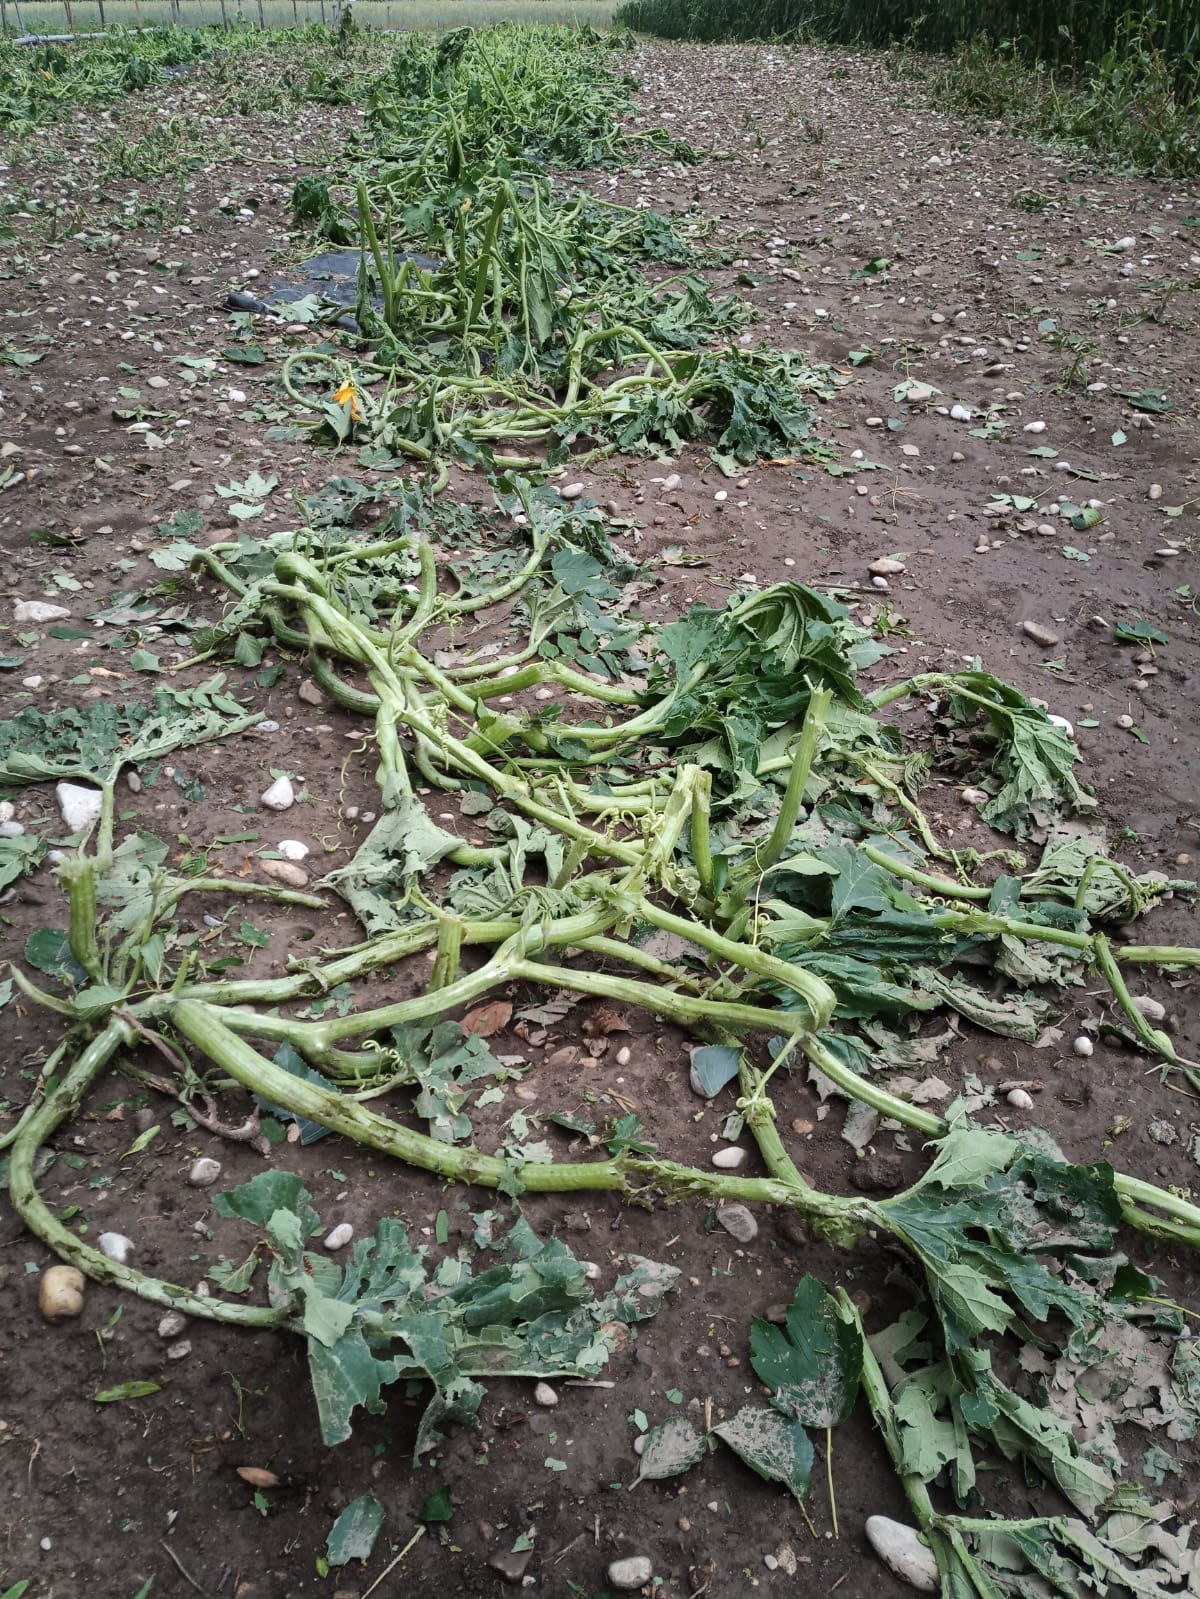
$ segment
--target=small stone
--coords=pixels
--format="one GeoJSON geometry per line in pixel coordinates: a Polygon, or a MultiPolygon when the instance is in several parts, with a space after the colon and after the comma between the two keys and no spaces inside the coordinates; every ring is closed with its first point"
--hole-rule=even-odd
{"type": "Polygon", "coordinates": [[[114,1262],[123,1265],[127,1263],[133,1254],[135,1246],[132,1240],[126,1236],[113,1232],[103,1232],[97,1240],[97,1245],[101,1253],[114,1262]]]}
{"type": "Polygon", "coordinates": [[[261,803],[269,809],[283,811],[290,808],[295,802],[295,792],[289,777],[279,777],[261,794],[261,803]]]}
{"type": "Polygon", "coordinates": [[[990,797],[987,792],[979,788],[967,787],[960,791],[959,798],[965,804],[975,807],[979,807],[987,803],[990,797]]]}
{"type": "Polygon", "coordinates": [[[1140,995],[1131,997],[1134,1006],[1149,1022],[1160,1023],[1167,1017],[1165,1007],[1157,1000],[1150,996],[1140,995]]]}
{"type": "Polygon", "coordinates": [[[943,313],[937,312],[930,313],[930,322],[935,325],[944,323],[946,319],[943,313]]]}
{"type": "Polygon", "coordinates": [[[310,853],[309,847],[301,841],[292,839],[286,839],[280,841],[276,846],[277,851],[289,862],[299,862],[304,860],[310,853]]]}
{"type": "Polygon", "coordinates": [[[868,428],[882,428],[884,425],[884,418],[877,416],[873,416],[866,419],[865,424],[868,428]]]}
{"type": "Polygon", "coordinates": [[[962,452],[956,451],[951,454],[951,463],[962,463],[966,458],[962,452]]]}
{"type": "Polygon", "coordinates": [[[623,1046],[616,1052],[615,1061],[617,1065],[623,1067],[629,1065],[631,1058],[631,1051],[629,1046],[623,1046]]]}
{"type": "Polygon", "coordinates": [[[885,591],[889,590],[890,586],[886,577],[880,576],[873,576],[871,579],[871,584],[874,589],[878,591],[885,591]]]}
{"type": "Polygon", "coordinates": [[[219,1179],[222,1169],[221,1162],[211,1157],[199,1157],[193,1161],[189,1169],[187,1180],[188,1186],[199,1187],[210,1187],[219,1179]]]}
{"type": "Polygon", "coordinates": [[[515,1552],[509,1551],[499,1551],[488,1558],[488,1566],[499,1574],[505,1582],[515,1586],[521,1584],[533,1552],[532,1548],[515,1552]]]}
{"type": "Polygon", "coordinates": [[[887,577],[902,574],[906,570],[904,562],[889,558],[880,558],[869,563],[868,570],[871,575],[887,577]]]}
{"type": "Polygon", "coordinates": [[[25,832],[25,828],[23,824],[14,820],[0,821],[0,838],[11,839],[23,836],[25,832]]]}
{"type": "Polygon", "coordinates": [[[324,704],[324,695],[318,686],[310,679],[305,679],[301,682],[297,691],[298,697],[302,702],[314,706],[320,706],[324,704]]]}
{"type": "Polygon", "coordinates": [[[1065,733],[1070,738],[1074,738],[1074,728],[1069,719],[1053,713],[1048,713],[1047,720],[1053,725],[1065,733]]]}
{"type": "Polygon", "coordinates": [[[299,866],[285,860],[281,861],[259,858],[258,865],[263,874],[284,886],[295,889],[302,889],[308,884],[308,874],[299,866]]]}
{"type": "Polygon", "coordinates": [[[584,484],[580,482],[575,482],[560,487],[557,492],[562,500],[571,501],[579,499],[584,493],[584,484]]]}
{"type": "Polygon", "coordinates": [[[556,1391],[547,1383],[543,1381],[536,1384],[534,1391],[534,1400],[538,1405],[549,1408],[558,1405],[559,1397],[556,1391]]]}
{"type": "Polygon", "coordinates": [[[911,444],[905,444],[901,446],[901,453],[905,456],[911,458],[916,458],[920,456],[920,451],[918,446],[911,444]]]}
{"type": "Polygon", "coordinates": [[[1134,727],[1135,723],[1133,717],[1127,714],[1122,714],[1116,719],[1118,727],[1126,730],[1134,727]]]}
{"type": "Polygon", "coordinates": [[[1087,1035],[1079,1035],[1073,1042],[1073,1050],[1076,1056],[1087,1058],[1092,1056],[1094,1052],[1094,1043],[1087,1035]]]}
{"type": "Polygon", "coordinates": [[[173,1361],[180,1361],[186,1359],[192,1352],[192,1346],[188,1340],[182,1340],[169,1346],[166,1351],[166,1359],[173,1361]]]}
{"type": "Polygon", "coordinates": [[[651,1560],[643,1555],[616,1560],[610,1563],[607,1569],[607,1580],[614,1588],[624,1591],[634,1591],[649,1584],[653,1576],[653,1566],[651,1560]]]}
{"type": "Polygon", "coordinates": [[[335,1252],[346,1246],[352,1239],[354,1235],[354,1229],[351,1223],[343,1222],[332,1229],[324,1240],[324,1246],[328,1251],[335,1252]]]}
{"type": "Polygon", "coordinates": [[[778,1569],[779,1563],[777,1557],[773,1554],[766,1554],[763,1558],[764,1567],[771,1571],[778,1569]]]}
{"type": "Polygon", "coordinates": [[[1153,501],[1160,500],[1163,494],[1163,487],[1159,484],[1155,483],[1150,485],[1148,492],[1149,498],[1153,501]]]}
{"type": "Polygon", "coordinates": [[[865,1529],[868,1541],[883,1563],[898,1577],[919,1591],[937,1593],[941,1586],[940,1574],[932,1551],[921,1542],[915,1529],[884,1516],[875,1515],[868,1518],[865,1529]]]}
{"type": "Polygon", "coordinates": [[[798,1568],[798,1559],[790,1545],[785,1543],[778,1546],[775,1552],[778,1568],[788,1576],[796,1576],[798,1568]]]}
{"type": "Polygon", "coordinates": [[[59,782],[56,786],[56,792],[64,824],[73,833],[84,831],[100,819],[103,809],[103,794],[99,789],[87,788],[68,782],[59,782]]]}
{"type": "Polygon", "coordinates": [[[1033,1099],[1025,1089],[1014,1088],[1006,1096],[1007,1103],[1014,1108],[1027,1111],[1033,1109],[1033,1099]]]}
{"type": "Polygon", "coordinates": [[[957,421],[965,422],[972,420],[973,413],[966,407],[959,404],[954,404],[951,408],[949,413],[951,418],[957,421]]]}
{"type": "Polygon", "coordinates": [[[1053,647],[1060,642],[1059,636],[1050,629],[1033,620],[1024,620],[1022,624],[1022,630],[1032,641],[1046,648],[1053,647]]]}
{"type": "Polygon", "coordinates": [[[158,1336],[165,1341],[177,1339],[184,1330],[187,1324],[186,1319],[181,1313],[174,1311],[168,1311],[160,1320],[157,1327],[158,1336]]]}
{"type": "Polygon", "coordinates": [[[1047,425],[1044,420],[1036,420],[1024,425],[1023,432],[1034,434],[1039,434],[1045,432],[1047,425]]]}
{"type": "Polygon", "coordinates": [[[22,686],[28,690],[35,691],[41,687],[44,681],[43,677],[39,675],[33,675],[22,679],[22,686]]]}
{"type": "Polygon", "coordinates": [[[734,1171],[739,1169],[745,1162],[747,1155],[745,1148],[738,1146],[732,1146],[716,1151],[712,1156],[712,1165],[718,1169],[734,1171]]]}
{"type": "Polygon", "coordinates": [[[69,618],[71,614],[69,609],[52,603],[34,600],[14,602],[14,621],[18,624],[26,623],[35,625],[69,618]]]}
{"type": "Polygon", "coordinates": [[[733,1204],[720,1207],[716,1213],[717,1222],[738,1242],[745,1244],[750,1242],[757,1236],[758,1226],[756,1219],[746,1206],[739,1204],[733,1204]]]}

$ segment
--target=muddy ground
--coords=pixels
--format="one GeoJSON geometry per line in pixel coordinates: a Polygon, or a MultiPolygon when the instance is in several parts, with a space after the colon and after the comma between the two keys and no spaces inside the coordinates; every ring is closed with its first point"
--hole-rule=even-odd
{"type": "MultiPolygon", "coordinates": [[[[930,109],[923,88],[884,61],[801,49],[644,47],[640,115],[717,154],[702,165],[594,175],[600,194],[714,220],[710,241],[736,251],[734,265],[708,274],[761,311],[750,337],[838,363],[853,379],[820,413],[821,434],[879,467],[846,477],[792,464],[764,464],[728,485],[700,450],[673,465],[620,459],[583,474],[588,495],[638,524],[643,560],[677,547],[704,565],[659,564],[656,615],[721,601],[745,574],[856,589],[899,651],[872,670],[873,683],[975,658],[1076,723],[1088,779],[1127,864],[1185,876],[1196,850],[1198,643],[1200,197],[953,120],[930,109]],[[1101,501],[1103,522],[1079,534],[1047,508],[1061,481],[1044,445],[1057,450],[1064,496],[1101,501]],[[1112,623],[1141,618],[1170,637],[1149,659],[1114,641],[1112,623]],[[940,389],[927,409],[897,404],[892,389],[907,377],[940,389]],[[866,566],[881,555],[905,561],[886,594],[872,591],[866,566]],[[1034,511],[986,512],[1005,493],[1040,498],[1034,511]],[[665,495],[653,480],[674,469],[682,484],[665,495]]],[[[609,1370],[612,1388],[561,1387],[558,1407],[540,1410],[525,1383],[493,1383],[478,1432],[455,1431],[418,1474],[409,1465],[418,1405],[399,1398],[334,1452],[321,1446],[299,1341],[192,1324],[187,1355],[169,1360],[155,1308],[93,1286],[81,1320],[48,1328],[34,1308],[46,1251],[0,1208],[0,1581],[28,1580],[30,1597],[363,1595],[408,1539],[425,1496],[449,1483],[457,1508],[376,1590],[498,1595],[512,1578],[549,1595],[598,1595],[615,1555],[646,1554],[671,1595],[902,1594],[864,1544],[864,1517],[904,1506],[862,1406],[834,1443],[839,1538],[823,1485],[810,1498],[815,1538],[792,1502],[722,1452],[685,1478],[630,1493],[636,1410],[657,1422],[678,1405],[732,1410],[752,1391],[747,1318],[785,1302],[805,1268],[883,1316],[892,1303],[883,1249],[836,1255],[770,1214],[743,1250],[698,1206],[639,1209],[587,1195],[526,1208],[609,1276],[613,1258],[629,1249],[680,1267],[681,1290],[609,1370]],[[369,1489],[387,1505],[385,1531],[367,1568],[319,1577],[316,1564],[334,1514],[369,1489]],[[96,1407],[96,1390],[139,1378],[163,1384],[153,1397],[96,1407]],[[268,1467],[284,1481],[257,1502],[236,1466],[268,1467]],[[534,1542],[525,1562],[507,1553],[521,1532],[534,1542]]],[[[371,471],[263,436],[276,414],[278,358],[318,335],[262,327],[260,364],[230,361],[241,345],[222,298],[295,258],[286,205],[292,184],[360,118],[356,109],[287,104],[271,92],[275,65],[258,61],[237,86],[200,72],[12,147],[2,181],[13,205],[0,326],[0,538],[5,712],[144,694],[149,683],[94,616],[131,591],[212,621],[221,599],[151,565],[163,522],[196,511],[210,540],[230,526],[215,486],[258,470],[281,480],[259,530],[288,525],[288,494],[371,471]],[[56,630],[13,625],[12,601],[50,597],[72,613],[56,630]],[[153,175],[130,174],[119,150],[154,130],[167,155],[153,175]]],[[[122,816],[237,873],[254,846],[211,842],[240,833],[301,837],[332,865],[347,857],[375,800],[369,759],[346,760],[354,719],[298,698],[298,662],[265,687],[234,670],[278,729],[181,755],[185,778],[122,795],[122,816]],[[280,826],[257,803],[275,766],[300,771],[311,799],[280,826]]],[[[172,1123],[170,1100],[114,1074],[61,1140],[44,1191],[76,1227],[128,1233],[144,1270],[194,1284],[220,1255],[241,1259],[247,1234],[183,1181],[194,1156],[215,1155],[229,1184],[263,1168],[254,1151],[172,1123]],[[149,1120],[162,1130],[145,1154],[120,1158],[149,1120]]],[[[1119,1047],[1074,1057],[1070,1014],[1060,1043],[1036,1050],[963,1028],[938,1075],[1039,1081],[1032,1113],[1003,1109],[1009,1125],[1044,1125],[1081,1162],[1111,1157],[1133,1174],[1196,1191],[1197,1101],[1119,1047]],[[1166,1119],[1179,1129],[1174,1143],[1153,1142],[1147,1129],[1166,1119]]],[[[454,1244],[486,1203],[332,1139],[270,1152],[302,1172],[327,1223],[400,1215],[427,1240],[443,1207],[454,1244]]],[[[594,1088],[631,1101],[663,1151],[705,1163],[726,1111],[689,1093],[684,1037],[644,1019],[594,1088]]],[[[803,1171],[822,1187],[847,1193],[872,1178],[798,1075],[781,1093],[781,1119],[803,1171]]],[[[245,973],[279,973],[299,946],[352,940],[349,920],[253,907],[267,947],[235,947],[245,973]]],[[[51,1018],[14,1000],[1,1012],[3,1087],[13,1117],[55,1037],[51,1018]]],[[[5,953],[17,955],[32,928],[62,924],[59,890],[45,867],[4,902],[5,953]]],[[[1192,985],[1152,980],[1182,1054],[1200,1055],[1192,985]]],[[[577,1107],[580,1073],[565,1055],[530,1079],[540,1111],[577,1107]]],[[[1193,906],[1179,899],[1155,913],[1145,936],[1156,942],[1200,942],[1193,906]]],[[[13,795],[27,830],[60,835],[51,790],[13,795]]],[[[968,844],[973,816],[948,788],[934,818],[968,844]]],[[[188,653],[186,629],[170,626],[148,645],[168,664],[188,653]]],[[[1158,1249],[1153,1266],[1184,1293],[1195,1268],[1158,1249]]],[[[1196,1496],[1200,1455],[1183,1444],[1178,1494],[1196,1496]]],[[[568,1018],[533,1058],[579,1042],[568,1018]]],[[[479,480],[457,472],[450,493],[479,499],[479,480]]],[[[1016,1481],[994,1503],[1031,1503],[1016,1481]]],[[[1076,995],[1075,1022],[1094,1014],[1088,992],[1076,995]]]]}

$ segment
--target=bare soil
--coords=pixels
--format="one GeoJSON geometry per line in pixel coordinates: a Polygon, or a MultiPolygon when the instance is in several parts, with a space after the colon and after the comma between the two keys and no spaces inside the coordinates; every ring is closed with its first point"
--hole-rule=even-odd
{"type": "MultiPolygon", "coordinates": [[[[645,47],[640,115],[717,154],[699,166],[585,176],[606,197],[714,218],[711,241],[737,252],[734,265],[708,274],[761,311],[750,337],[846,366],[851,350],[875,353],[820,416],[821,435],[879,465],[851,477],[793,463],[762,463],[734,486],[697,450],[675,463],[681,486],[662,493],[663,465],[626,458],[584,474],[588,496],[639,524],[643,560],[676,548],[704,563],[659,565],[661,615],[721,601],[744,574],[855,589],[899,651],[873,670],[874,683],[976,658],[1075,723],[1087,772],[1126,863],[1184,876],[1197,847],[1197,615],[1200,197],[940,116],[880,58],[784,49],[645,47]],[[1170,635],[1143,675],[1110,624],[1138,617],[1170,635]],[[1045,508],[1057,491],[1102,502],[1104,522],[1080,534],[1045,508]],[[886,594],[872,589],[866,566],[881,555],[906,562],[886,594]],[[924,412],[892,398],[905,377],[941,390],[924,412]],[[1039,497],[1037,510],[984,514],[1002,493],[1039,497]],[[1138,411],[1122,393],[1167,395],[1168,412],[1138,411]],[[1028,620],[1058,636],[1044,648],[1022,631],[1028,620]],[[1027,452],[1050,443],[1075,472],[1027,452]],[[992,407],[1004,427],[975,437],[992,407]]],[[[494,1595],[515,1580],[546,1594],[598,1595],[615,1556],[646,1553],[672,1595],[902,1594],[865,1545],[864,1517],[905,1507],[864,1409],[835,1438],[838,1538],[823,1484],[811,1496],[814,1539],[795,1505],[723,1452],[681,1480],[624,1491],[635,1472],[633,1412],[736,1408],[756,1386],[748,1361],[749,1318],[788,1301],[801,1270],[848,1287],[878,1325],[894,1305],[883,1248],[838,1255],[767,1213],[752,1244],[738,1248],[702,1205],[636,1209],[588,1195],[527,1205],[529,1216],[603,1269],[628,1249],[680,1267],[681,1288],[610,1369],[612,1388],[562,1386],[556,1409],[535,1406],[528,1384],[492,1383],[479,1432],[458,1431],[414,1474],[410,1451],[421,1401],[397,1398],[336,1451],[321,1447],[300,1341],[193,1324],[186,1358],[169,1361],[154,1307],[91,1286],[81,1320],[49,1328],[36,1315],[37,1276],[48,1254],[0,1207],[0,1581],[30,1580],[29,1599],[191,1595],[363,1595],[409,1538],[426,1495],[450,1484],[457,1512],[440,1536],[431,1531],[377,1591],[494,1595]],[[315,1566],[334,1514],[367,1490],[384,1500],[389,1519],[369,1566],[321,1578],[315,1566]],[[96,1390],[139,1378],[163,1384],[150,1398],[96,1407],[96,1390]],[[283,1480],[258,1506],[236,1466],[268,1467],[283,1480]],[[524,1569],[494,1570],[522,1531],[535,1537],[524,1569]]],[[[360,119],[358,110],[274,102],[268,65],[236,93],[197,74],[13,148],[2,181],[20,205],[4,280],[0,350],[41,354],[30,368],[0,364],[0,440],[23,481],[0,492],[4,655],[22,660],[0,676],[6,713],[142,695],[155,685],[92,617],[124,592],[152,595],[164,664],[188,654],[187,629],[220,613],[221,597],[149,564],[159,525],[185,510],[202,514],[206,540],[229,534],[217,483],[273,471],[282,483],[257,531],[288,524],[288,494],[371,473],[302,445],[265,442],[281,355],[320,336],[261,325],[262,364],[230,362],[237,340],[222,298],[295,259],[286,206],[292,183],[360,119]],[[147,180],[112,171],[112,149],[172,117],[188,118],[180,167],[147,180]],[[42,596],[70,606],[64,633],[12,625],[11,601],[42,596]],[[150,447],[113,409],[138,412],[162,447],[150,447]],[[55,229],[25,202],[67,198],[55,229]]],[[[212,841],[245,832],[303,838],[330,867],[346,860],[376,799],[354,718],[298,699],[299,662],[266,688],[233,670],[278,729],[180,755],[183,778],[122,795],[122,818],[237,874],[255,847],[212,841]],[[273,766],[302,772],[311,800],[278,825],[258,805],[273,766]]],[[[225,1187],[264,1167],[253,1149],[174,1125],[170,1100],[112,1074],[58,1143],[44,1192],[74,1226],[128,1233],[144,1270],[191,1285],[247,1238],[182,1179],[196,1154],[219,1158],[225,1187]],[[143,1155],[121,1158],[149,1119],[162,1131],[143,1155]]],[[[963,1028],[938,1075],[1037,1081],[1034,1110],[1004,1117],[1045,1126],[1078,1161],[1111,1158],[1132,1174],[1195,1190],[1197,1101],[1138,1056],[1104,1044],[1083,1060],[1068,1045],[1096,998],[1079,991],[1060,1043],[1038,1050],[963,1028]],[[1151,1121],[1177,1127],[1175,1143],[1152,1142],[1151,1121]]],[[[706,1105],[689,1092],[684,1037],[643,1017],[628,1040],[632,1060],[585,1084],[566,1055],[530,1076],[536,1111],[576,1110],[588,1094],[619,1093],[639,1110],[660,1150],[705,1163],[729,1104],[706,1105]]],[[[490,1196],[453,1190],[333,1138],[270,1151],[302,1173],[327,1224],[399,1215],[426,1241],[445,1207],[453,1248],[490,1196]]],[[[894,1186],[921,1166],[886,1135],[861,1161],[798,1075],[781,1093],[781,1122],[805,1174],[828,1190],[894,1186]]],[[[245,974],[282,973],[297,950],[353,940],[352,918],[252,907],[267,948],[236,947],[245,974]]],[[[15,1115],[54,1039],[52,1017],[14,1001],[1,1012],[3,1091],[15,1115]]],[[[61,892],[45,867],[3,903],[4,952],[17,959],[32,928],[62,924],[61,892]]],[[[1182,1055],[1200,1055],[1193,985],[1151,980],[1182,1055]]],[[[1173,901],[1145,929],[1155,943],[1200,943],[1193,905],[1173,901]]],[[[934,818],[963,845],[982,842],[978,823],[949,787],[934,818]]],[[[49,788],[13,794],[28,831],[60,831],[49,788]]],[[[1186,1290],[1196,1266],[1133,1242],[1131,1254],[1186,1290]]],[[[587,1005],[554,1029],[533,1060],[577,1044],[587,1005]]],[[[1181,1500],[1200,1488],[1200,1453],[1182,1444],[1181,1500]]],[[[449,494],[479,501],[480,480],[458,472],[449,494]]],[[[995,1502],[1031,1503],[1016,1481],[995,1502]]]]}

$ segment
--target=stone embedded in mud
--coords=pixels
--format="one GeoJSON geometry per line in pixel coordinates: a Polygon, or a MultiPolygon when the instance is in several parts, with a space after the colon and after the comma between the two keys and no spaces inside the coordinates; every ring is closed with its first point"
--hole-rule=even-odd
{"type": "Polygon", "coordinates": [[[941,1585],[937,1564],[931,1550],[921,1543],[915,1529],[884,1516],[876,1515],[868,1518],[865,1529],[868,1541],[883,1563],[900,1579],[919,1591],[936,1593],[941,1585]]]}
{"type": "Polygon", "coordinates": [[[537,1404],[544,1407],[553,1407],[559,1403],[559,1397],[556,1391],[546,1382],[542,1381],[537,1383],[534,1392],[534,1399],[537,1404]]]}
{"type": "Polygon", "coordinates": [[[178,1311],[168,1311],[160,1320],[157,1326],[158,1337],[166,1341],[171,1341],[177,1339],[187,1326],[186,1318],[178,1311]]]}
{"type": "Polygon", "coordinates": [[[653,1565],[651,1560],[643,1555],[616,1560],[610,1563],[607,1569],[607,1578],[612,1587],[624,1591],[632,1591],[642,1588],[653,1579],[653,1565]]]}
{"type": "Polygon", "coordinates": [[[716,1213],[716,1218],[719,1223],[737,1242],[745,1244],[750,1242],[757,1236],[758,1226],[756,1219],[746,1206],[739,1203],[720,1207],[716,1213]]]}
{"type": "Polygon", "coordinates": [[[324,1247],[331,1252],[336,1252],[350,1242],[354,1235],[354,1230],[352,1224],[344,1222],[334,1227],[326,1237],[324,1241],[324,1247]]]}
{"type": "Polygon", "coordinates": [[[190,1187],[208,1187],[215,1183],[221,1175],[222,1167],[220,1162],[211,1157],[199,1157],[193,1161],[189,1169],[187,1180],[190,1187]]]}
{"type": "Polygon", "coordinates": [[[516,1551],[500,1551],[488,1558],[488,1566],[499,1574],[504,1581],[515,1586],[522,1583],[525,1572],[533,1553],[532,1549],[516,1551]]]}
{"type": "Polygon", "coordinates": [[[286,860],[260,859],[258,865],[263,874],[286,887],[294,889],[302,889],[308,884],[308,875],[303,868],[286,860]]]}
{"type": "Polygon", "coordinates": [[[722,1170],[737,1170],[743,1165],[747,1157],[747,1151],[741,1146],[731,1146],[719,1150],[712,1155],[712,1166],[722,1170]]]}
{"type": "Polygon", "coordinates": [[[1044,647],[1049,648],[1057,645],[1060,641],[1059,636],[1049,628],[1033,620],[1025,620],[1022,624],[1022,630],[1032,641],[1044,647]]]}
{"type": "Polygon", "coordinates": [[[580,482],[575,482],[560,487],[558,491],[559,497],[563,500],[570,501],[578,499],[584,494],[584,484],[580,482]]]}

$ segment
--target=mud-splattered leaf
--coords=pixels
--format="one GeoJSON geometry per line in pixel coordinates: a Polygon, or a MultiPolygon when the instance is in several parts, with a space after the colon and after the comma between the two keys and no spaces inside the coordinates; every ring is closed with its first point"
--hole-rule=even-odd
{"type": "Polygon", "coordinates": [[[453,1517],[453,1503],[450,1488],[444,1487],[427,1497],[422,1506],[418,1519],[424,1523],[440,1523],[447,1522],[453,1517]]]}
{"type": "Polygon", "coordinates": [[[839,1425],[848,1417],[856,1400],[862,1367],[862,1344],[854,1326],[846,1322],[837,1305],[812,1276],[802,1278],[787,1314],[785,1330],[756,1317],[751,1328],[751,1361],[756,1374],[774,1392],[777,1408],[809,1426],[827,1428],[839,1425]]]}
{"type": "Polygon", "coordinates": [[[747,1406],[730,1419],[713,1429],[756,1473],[768,1481],[781,1482],[800,1500],[806,1496],[810,1484],[814,1457],[812,1443],[803,1425],[797,1421],[789,1421],[774,1410],[763,1407],[747,1406]]]}
{"type": "Polygon", "coordinates": [[[707,1446],[704,1435],[686,1418],[676,1417],[654,1427],[646,1434],[639,1472],[634,1485],[646,1480],[660,1480],[685,1472],[704,1458],[707,1446]]]}
{"type": "Polygon", "coordinates": [[[330,1531],[327,1542],[327,1559],[330,1566],[343,1566],[353,1559],[366,1561],[371,1555],[385,1516],[384,1506],[372,1496],[366,1495],[353,1501],[338,1517],[330,1531]]]}

